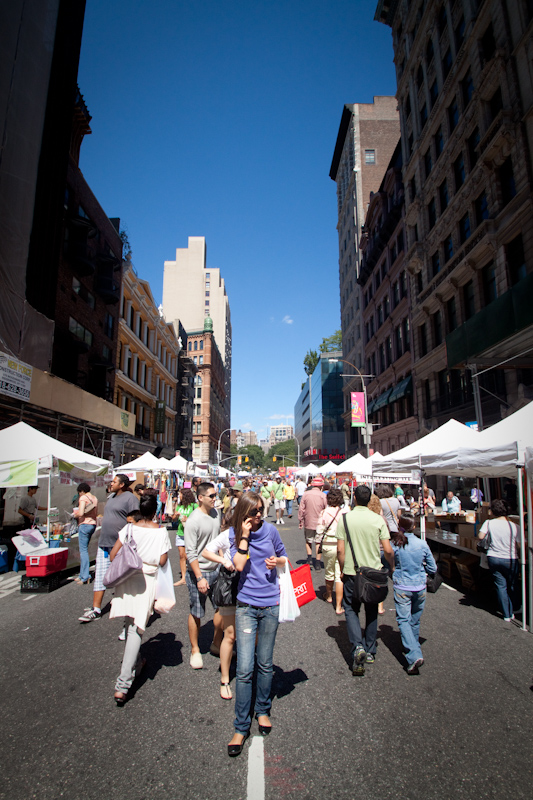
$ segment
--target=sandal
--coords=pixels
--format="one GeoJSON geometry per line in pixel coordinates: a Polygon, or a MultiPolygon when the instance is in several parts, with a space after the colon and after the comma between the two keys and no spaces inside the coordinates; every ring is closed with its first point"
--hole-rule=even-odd
{"type": "Polygon", "coordinates": [[[230,682],[222,682],[221,680],[220,687],[220,697],[225,700],[233,700],[232,692],[230,686],[230,682]]]}

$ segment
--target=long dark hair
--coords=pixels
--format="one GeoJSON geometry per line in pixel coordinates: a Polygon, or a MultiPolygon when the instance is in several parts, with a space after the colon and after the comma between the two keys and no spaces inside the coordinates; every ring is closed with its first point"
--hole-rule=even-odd
{"type": "Polygon", "coordinates": [[[263,501],[259,494],[250,491],[243,494],[237,503],[234,509],[231,521],[231,525],[234,529],[236,546],[239,547],[240,541],[242,534],[242,525],[245,519],[251,516],[251,512],[260,505],[264,509],[263,501]]]}
{"type": "Polygon", "coordinates": [[[180,489],[181,495],[181,499],[184,506],[187,507],[194,505],[197,501],[195,496],[191,489],[185,488],[180,489]]]}
{"type": "Polygon", "coordinates": [[[398,547],[403,547],[409,542],[405,532],[409,533],[413,531],[415,526],[415,519],[413,514],[408,511],[403,511],[399,519],[399,531],[391,531],[391,538],[393,543],[398,547]]]}

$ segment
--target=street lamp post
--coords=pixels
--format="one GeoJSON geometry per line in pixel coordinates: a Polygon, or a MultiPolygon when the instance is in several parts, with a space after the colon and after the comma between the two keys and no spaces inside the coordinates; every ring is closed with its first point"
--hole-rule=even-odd
{"type": "Polygon", "coordinates": [[[227,432],[231,431],[231,429],[225,429],[220,435],[219,437],[217,451],[217,464],[220,465],[221,461],[220,455],[221,456],[220,448],[222,436],[227,432]]]}
{"type": "Polygon", "coordinates": [[[360,378],[362,383],[364,399],[364,419],[365,417],[364,435],[366,447],[366,457],[368,458],[370,454],[370,438],[372,429],[368,422],[367,415],[367,398],[366,389],[364,381],[364,377],[358,368],[354,364],[343,358],[329,358],[330,363],[342,362],[352,367],[360,378]]]}

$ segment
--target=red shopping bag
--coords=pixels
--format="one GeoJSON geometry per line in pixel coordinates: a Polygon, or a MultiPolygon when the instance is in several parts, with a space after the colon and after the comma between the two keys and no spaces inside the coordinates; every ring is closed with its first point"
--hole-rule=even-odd
{"type": "Polygon", "coordinates": [[[316,594],[313,586],[310,566],[306,564],[290,572],[296,598],[299,608],[310,602],[316,598],[316,594]]]}

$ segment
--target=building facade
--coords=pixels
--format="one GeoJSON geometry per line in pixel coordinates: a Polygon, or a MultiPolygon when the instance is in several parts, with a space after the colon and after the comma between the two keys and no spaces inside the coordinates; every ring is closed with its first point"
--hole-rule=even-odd
{"type": "Polygon", "coordinates": [[[278,425],[276,426],[271,426],[269,430],[269,442],[271,447],[284,441],[294,438],[294,428],[290,425],[278,425]]]}
{"type": "Polygon", "coordinates": [[[246,446],[258,444],[257,435],[254,431],[238,431],[233,428],[230,432],[230,444],[234,445],[238,448],[242,448],[246,446]]]}
{"type": "MultiPolygon", "coordinates": [[[[225,283],[218,268],[207,268],[206,257],[206,242],[204,237],[188,237],[188,248],[177,248],[175,261],[165,261],[164,268],[163,295],[163,312],[167,320],[179,319],[187,332],[203,330],[204,318],[211,317],[214,336],[225,368],[225,414],[229,419],[231,415],[232,327],[229,300],[226,292],[225,283]]],[[[229,452],[229,440],[223,439],[224,446],[229,452]]]]}
{"type": "MultiPolygon", "coordinates": [[[[343,357],[363,372],[364,352],[361,287],[358,283],[361,265],[361,257],[359,244],[370,193],[377,191],[397,143],[400,132],[396,98],[384,96],[375,98],[372,104],[350,104],[344,106],[329,175],[337,184],[337,226],[339,245],[339,282],[343,357]]],[[[346,420],[346,454],[350,456],[363,447],[358,428],[352,428],[346,420]]],[[[344,407],[348,418],[350,406],[348,388],[345,388],[344,407]]]]}
{"type": "Polygon", "coordinates": [[[407,235],[407,263],[411,284],[412,324],[411,337],[414,350],[414,378],[420,435],[451,417],[490,425],[528,401],[533,395],[532,351],[533,325],[533,210],[531,200],[531,155],[533,120],[533,76],[530,68],[533,12],[531,3],[520,0],[464,0],[437,2],[382,2],[376,9],[376,18],[392,27],[402,135],[407,235]]]}
{"type": "Polygon", "coordinates": [[[220,449],[224,451],[224,439],[223,432],[227,431],[225,437],[228,442],[227,451],[229,453],[229,421],[225,392],[225,370],[224,363],[213,332],[213,324],[210,317],[205,317],[203,329],[199,331],[189,331],[188,336],[188,354],[197,370],[194,380],[193,421],[192,437],[193,441],[192,452],[193,461],[200,464],[217,463],[217,451],[220,439],[220,449]]]}
{"type": "Polygon", "coordinates": [[[187,354],[187,341],[182,327],[182,336],[176,335],[174,324],[165,323],[154,301],[148,282],[139,278],[130,265],[125,271],[120,305],[119,342],[116,365],[115,403],[122,409],[135,415],[135,434],[128,437],[117,437],[117,463],[125,463],[149,449],[160,447],[162,455],[171,459],[178,452],[185,457],[191,456],[193,378],[195,370],[187,354]]]}
{"type": "Polygon", "coordinates": [[[344,409],[343,392],[343,362],[339,360],[341,351],[320,354],[319,361],[313,373],[308,379],[301,392],[294,409],[295,425],[294,434],[299,443],[302,456],[302,464],[325,462],[330,460],[342,462],[345,458],[345,441],[343,413],[344,409]]]}
{"type": "MultiPolygon", "coordinates": [[[[369,447],[386,455],[416,440],[418,432],[418,418],[415,413],[413,390],[413,366],[410,317],[410,282],[405,257],[404,188],[402,178],[401,142],[399,141],[378,191],[371,196],[361,239],[362,264],[359,281],[362,288],[365,362],[368,419],[373,431],[369,447]]],[[[357,378],[351,387],[352,391],[361,390],[357,378]]]]}

